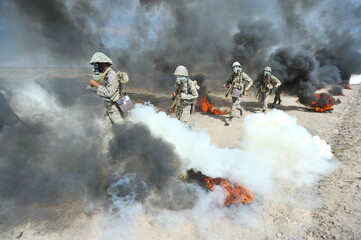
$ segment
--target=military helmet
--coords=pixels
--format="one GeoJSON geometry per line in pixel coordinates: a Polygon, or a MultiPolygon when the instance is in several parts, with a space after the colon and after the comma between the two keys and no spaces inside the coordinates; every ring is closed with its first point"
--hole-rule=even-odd
{"type": "Polygon", "coordinates": [[[241,66],[241,64],[240,63],[236,61],[236,63],[235,61],[232,65],[232,69],[233,68],[236,66],[242,67],[241,66]]]}
{"type": "Polygon", "coordinates": [[[265,71],[271,72],[272,71],[271,67],[267,66],[264,68],[264,72],[265,71]]]}
{"type": "Polygon", "coordinates": [[[90,63],[90,64],[99,63],[107,63],[112,64],[112,60],[107,56],[104,53],[100,52],[96,52],[92,57],[90,63]]]}
{"type": "Polygon", "coordinates": [[[187,76],[187,77],[189,76],[188,71],[186,67],[182,65],[179,65],[176,69],[174,73],[174,75],[183,76],[187,76]]]}

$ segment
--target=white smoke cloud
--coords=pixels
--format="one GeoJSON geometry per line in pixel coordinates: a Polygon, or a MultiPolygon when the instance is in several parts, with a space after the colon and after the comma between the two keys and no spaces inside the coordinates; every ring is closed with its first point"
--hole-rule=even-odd
{"type": "Polygon", "coordinates": [[[249,115],[245,118],[242,137],[239,148],[222,148],[211,144],[210,136],[203,130],[194,131],[187,129],[185,125],[177,120],[168,116],[163,112],[156,113],[153,108],[138,105],[133,112],[131,121],[140,122],[148,126],[154,135],[161,138],[174,145],[176,153],[182,158],[184,171],[191,168],[198,170],[211,177],[223,177],[256,190],[258,194],[263,195],[270,191],[276,179],[286,180],[298,185],[313,183],[322,174],[329,172],[333,167],[331,149],[327,144],[318,137],[314,137],[304,128],[297,124],[297,119],[279,110],[274,110],[267,114],[257,114],[249,115]]]}
{"type": "MultiPolygon", "coordinates": [[[[153,135],[171,143],[182,161],[184,172],[191,167],[213,177],[223,177],[240,184],[252,188],[256,194],[255,202],[248,205],[235,205],[227,208],[223,207],[226,195],[224,188],[218,186],[210,193],[196,187],[198,197],[192,208],[174,211],[155,207],[146,203],[142,206],[138,203],[124,203],[124,198],[112,197],[114,205],[121,210],[121,214],[109,221],[109,215],[105,214],[104,234],[102,239],[141,239],[154,237],[160,239],[237,239],[241,236],[251,236],[258,239],[258,230],[263,227],[262,221],[263,199],[271,198],[275,201],[281,201],[287,204],[295,204],[290,194],[281,193],[283,184],[286,188],[290,183],[294,186],[302,186],[302,195],[310,195],[304,187],[316,182],[322,174],[329,173],[335,166],[330,146],[317,136],[313,136],[304,128],[297,124],[297,119],[279,110],[275,110],[265,114],[256,114],[248,115],[244,120],[244,127],[242,137],[237,148],[221,148],[211,143],[210,137],[206,131],[201,129],[191,130],[184,124],[162,112],[157,113],[153,107],[136,105],[129,120],[135,123],[143,123],[150,129],[153,135]]],[[[308,203],[304,203],[302,207],[310,207],[308,203]]]]}

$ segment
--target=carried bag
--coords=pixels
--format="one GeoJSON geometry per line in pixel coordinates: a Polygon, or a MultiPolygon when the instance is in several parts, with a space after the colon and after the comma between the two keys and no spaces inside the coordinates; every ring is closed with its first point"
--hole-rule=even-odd
{"type": "Polygon", "coordinates": [[[241,94],[241,90],[237,89],[238,88],[233,88],[231,96],[237,98],[239,98],[241,94]]]}
{"type": "Polygon", "coordinates": [[[132,109],[134,108],[134,105],[130,99],[129,96],[126,95],[118,99],[116,102],[119,108],[125,117],[127,117],[132,109]]]}

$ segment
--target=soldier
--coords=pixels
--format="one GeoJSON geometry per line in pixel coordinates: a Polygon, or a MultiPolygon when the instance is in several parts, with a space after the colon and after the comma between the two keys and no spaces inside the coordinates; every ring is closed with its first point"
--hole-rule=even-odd
{"type": "Polygon", "coordinates": [[[175,89],[176,87],[176,92],[173,92],[173,98],[176,102],[176,117],[181,121],[185,123],[189,121],[190,114],[191,112],[192,104],[196,103],[198,96],[198,92],[196,86],[193,81],[189,77],[188,71],[185,66],[180,65],[176,69],[174,73],[176,80],[175,89]]]}
{"type": "Polygon", "coordinates": [[[106,110],[104,117],[104,122],[103,122],[106,127],[110,127],[114,124],[118,124],[122,122],[124,117],[119,108],[116,102],[121,96],[119,79],[115,71],[111,68],[112,60],[102,52],[96,52],[92,57],[90,63],[94,67],[93,71],[96,73],[101,74],[99,78],[103,78],[104,86],[100,85],[98,82],[93,79],[90,80],[89,85],[97,87],[97,93],[101,98],[105,100],[106,110]]]}
{"type": "Polygon", "coordinates": [[[241,98],[242,94],[243,96],[246,90],[247,92],[252,85],[253,81],[246,73],[242,72],[242,68],[240,63],[235,61],[232,65],[233,72],[231,76],[229,78],[224,86],[224,87],[228,88],[227,92],[226,93],[226,98],[230,92],[231,93],[232,99],[232,103],[231,110],[229,114],[229,118],[225,121],[227,126],[231,123],[231,121],[234,115],[235,110],[239,110],[240,112],[240,116],[244,115],[243,114],[244,109],[240,106],[241,98]]]}
{"type": "Polygon", "coordinates": [[[273,87],[278,88],[281,84],[280,80],[271,74],[271,69],[268,65],[266,68],[265,66],[263,73],[261,73],[257,80],[257,88],[259,88],[257,95],[258,97],[258,101],[263,104],[262,108],[262,112],[265,112],[267,108],[267,104],[269,96],[273,87]]]}

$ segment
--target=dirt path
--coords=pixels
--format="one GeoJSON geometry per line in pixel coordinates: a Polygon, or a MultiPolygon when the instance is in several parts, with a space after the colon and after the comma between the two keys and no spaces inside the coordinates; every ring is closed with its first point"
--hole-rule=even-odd
{"type": "Polygon", "coordinates": [[[317,225],[310,229],[309,235],[313,236],[317,239],[361,239],[361,231],[360,227],[361,219],[361,194],[360,190],[361,180],[361,126],[361,89],[359,88],[356,95],[350,99],[349,106],[346,107],[340,123],[335,130],[330,142],[333,148],[334,153],[341,163],[339,169],[331,175],[326,177],[320,183],[318,187],[324,203],[322,207],[313,211],[312,216],[317,225]]]}

